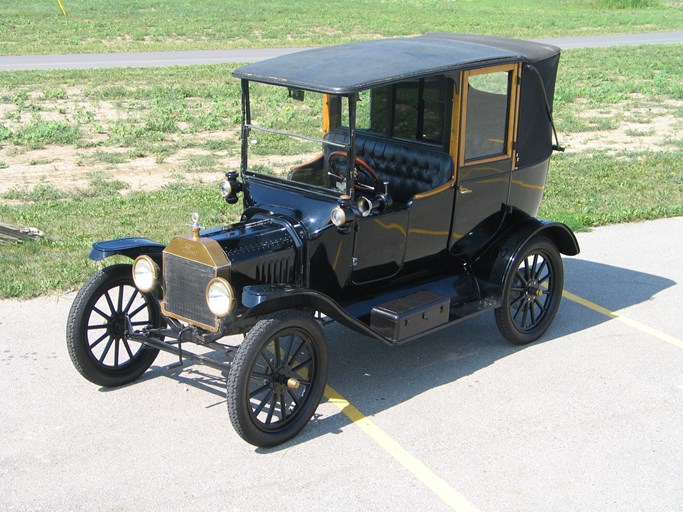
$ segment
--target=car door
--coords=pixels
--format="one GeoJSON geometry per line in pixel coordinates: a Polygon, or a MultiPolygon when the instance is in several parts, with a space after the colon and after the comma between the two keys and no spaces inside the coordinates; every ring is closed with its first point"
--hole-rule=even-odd
{"type": "Polygon", "coordinates": [[[520,63],[513,63],[463,71],[456,99],[460,112],[454,114],[460,121],[453,135],[451,151],[457,164],[457,177],[455,205],[449,247],[452,253],[466,255],[471,254],[483,245],[499,228],[504,218],[509,190],[511,173],[515,165],[515,149],[519,95],[520,63]]]}

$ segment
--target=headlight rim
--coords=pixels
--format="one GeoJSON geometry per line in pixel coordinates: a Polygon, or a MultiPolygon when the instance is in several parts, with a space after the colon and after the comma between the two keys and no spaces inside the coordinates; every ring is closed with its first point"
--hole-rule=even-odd
{"type": "Polygon", "coordinates": [[[333,225],[339,228],[343,226],[348,222],[348,218],[344,209],[340,206],[336,206],[331,210],[330,215],[330,220],[333,225]],[[335,222],[335,214],[340,212],[342,218],[341,222],[335,222]]]}
{"type": "Polygon", "coordinates": [[[155,260],[148,255],[141,255],[136,257],[132,265],[131,273],[136,288],[143,293],[151,293],[158,287],[160,280],[160,270],[158,265],[155,260]],[[147,262],[152,273],[152,277],[151,286],[147,287],[141,287],[136,277],[136,268],[140,261],[147,262]]]}
{"type": "Polygon", "coordinates": [[[226,198],[230,197],[235,194],[234,193],[234,188],[229,180],[224,180],[219,184],[220,191],[223,197],[226,198]]]}
{"type": "Polygon", "coordinates": [[[219,276],[210,280],[206,287],[205,296],[206,303],[212,314],[219,318],[223,318],[229,316],[234,310],[236,305],[235,302],[235,296],[233,288],[227,279],[219,276]],[[223,285],[228,295],[229,305],[226,311],[217,313],[211,305],[209,298],[211,287],[218,283],[223,285]]]}

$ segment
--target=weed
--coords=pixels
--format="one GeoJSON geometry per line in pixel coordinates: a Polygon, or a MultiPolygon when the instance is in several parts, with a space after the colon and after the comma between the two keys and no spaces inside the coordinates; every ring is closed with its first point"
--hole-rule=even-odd
{"type": "Polygon", "coordinates": [[[236,135],[232,134],[226,134],[225,138],[215,139],[210,139],[203,142],[200,146],[208,150],[215,151],[234,149],[238,144],[236,135]]]}
{"type": "Polygon", "coordinates": [[[634,137],[651,136],[656,134],[656,130],[653,128],[651,128],[646,130],[630,129],[625,130],[626,135],[634,137]]]}
{"type": "Polygon", "coordinates": [[[52,163],[55,160],[43,159],[32,159],[28,161],[30,166],[40,165],[44,165],[52,163]]]}
{"type": "Polygon", "coordinates": [[[45,121],[36,119],[29,124],[22,127],[12,134],[11,139],[14,144],[26,146],[30,149],[39,149],[48,144],[73,144],[81,139],[81,132],[78,126],[56,121],[45,121]]]}
{"type": "Polygon", "coordinates": [[[191,173],[196,172],[214,172],[219,168],[220,162],[216,156],[212,154],[206,155],[190,155],[182,167],[183,171],[191,173]]]}
{"type": "Polygon", "coordinates": [[[110,164],[119,164],[127,161],[127,157],[125,153],[117,152],[107,152],[98,150],[91,156],[94,160],[110,164]]]}
{"type": "Polygon", "coordinates": [[[51,88],[46,90],[43,94],[43,99],[50,100],[59,100],[67,98],[67,94],[65,90],[61,88],[51,88]]]}
{"type": "Polygon", "coordinates": [[[13,100],[14,104],[20,109],[25,107],[26,102],[28,99],[28,93],[25,91],[20,91],[14,96],[13,100]]]}
{"type": "Polygon", "coordinates": [[[106,197],[116,195],[121,191],[129,188],[128,184],[120,180],[113,179],[106,174],[100,171],[94,171],[87,174],[87,177],[89,182],[87,187],[79,190],[74,194],[80,197],[88,197],[92,198],[97,197],[106,197]]]}
{"type": "Polygon", "coordinates": [[[1,195],[5,199],[17,200],[25,202],[31,202],[50,201],[62,199],[68,196],[66,193],[57,189],[53,186],[45,183],[40,183],[31,188],[27,187],[15,187],[1,195]]]}
{"type": "Polygon", "coordinates": [[[142,158],[146,156],[147,156],[147,152],[142,149],[138,148],[137,148],[130,150],[127,154],[128,159],[142,158]]]}
{"type": "Polygon", "coordinates": [[[0,140],[5,140],[11,137],[12,133],[10,129],[6,127],[2,124],[0,124],[0,140]]]}

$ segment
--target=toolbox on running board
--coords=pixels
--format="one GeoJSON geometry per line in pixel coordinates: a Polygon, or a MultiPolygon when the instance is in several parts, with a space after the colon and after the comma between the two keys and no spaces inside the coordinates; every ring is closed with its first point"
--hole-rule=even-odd
{"type": "Polygon", "coordinates": [[[380,334],[397,342],[401,341],[433,328],[437,327],[448,322],[450,298],[428,291],[421,291],[375,307],[371,310],[371,328],[380,334]]]}

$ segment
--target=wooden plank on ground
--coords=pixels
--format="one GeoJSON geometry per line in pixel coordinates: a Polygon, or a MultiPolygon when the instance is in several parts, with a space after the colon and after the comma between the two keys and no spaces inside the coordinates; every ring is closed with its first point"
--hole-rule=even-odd
{"type": "Polygon", "coordinates": [[[46,237],[44,233],[38,229],[33,227],[22,227],[14,226],[0,222],[0,244],[5,243],[15,243],[43,238],[46,237]]]}

